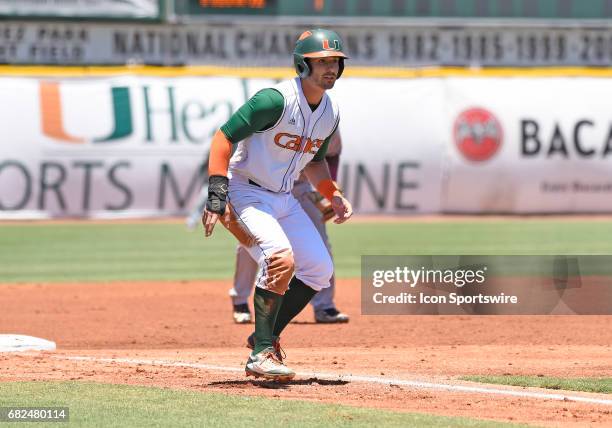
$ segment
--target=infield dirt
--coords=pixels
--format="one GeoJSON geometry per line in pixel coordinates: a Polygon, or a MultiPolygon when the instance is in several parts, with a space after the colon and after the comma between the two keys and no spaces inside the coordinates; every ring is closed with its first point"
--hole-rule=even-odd
{"type": "MultiPolygon", "coordinates": [[[[0,299],[3,303],[0,333],[26,334],[54,340],[59,348],[56,353],[0,354],[0,381],[31,380],[80,380],[158,386],[164,387],[348,404],[356,406],[530,423],[553,426],[612,426],[612,406],[563,401],[425,389],[351,381],[302,377],[286,385],[248,381],[243,374],[208,369],[106,360],[112,358],[190,362],[241,369],[249,352],[243,345],[253,325],[236,325],[232,323],[228,281],[186,281],[182,282],[128,282],[53,284],[0,284],[0,299]],[[75,356],[88,356],[89,360],[67,360],[75,356]]],[[[307,308],[284,333],[282,342],[287,354],[287,364],[297,371],[361,375],[461,385],[456,377],[470,374],[501,375],[539,375],[565,377],[609,377],[612,370],[612,316],[360,316],[359,280],[342,280],[336,290],[339,307],[351,315],[350,323],[342,325],[314,325],[311,307],[307,308]]],[[[610,395],[571,393],[577,395],[609,399],[610,395]]]]}

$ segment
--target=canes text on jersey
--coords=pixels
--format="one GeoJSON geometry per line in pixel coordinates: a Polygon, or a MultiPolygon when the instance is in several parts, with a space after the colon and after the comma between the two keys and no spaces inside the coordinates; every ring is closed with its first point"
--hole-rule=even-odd
{"type": "Polygon", "coordinates": [[[305,153],[316,154],[324,141],[319,139],[312,140],[308,137],[305,141],[305,144],[303,144],[303,137],[287,133],[280,133],[275,135],[274,140],[275,144],[280,147],[297,152],[301,151],[305,153]]]}

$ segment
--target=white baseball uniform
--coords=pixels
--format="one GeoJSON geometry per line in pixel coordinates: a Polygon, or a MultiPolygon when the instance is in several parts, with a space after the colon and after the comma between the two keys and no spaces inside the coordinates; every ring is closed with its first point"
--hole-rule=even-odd
{"type": "MultiPolygon", "coordinates": [[[[234,305],[246,304],[252,292],[259,266],[256,261],[251,258],[247,249],[239,244],[236,249],[236,262],[233,285],[229,292],[234,305]]],[[[294,184],[292,194],[298,201],[310,219],[320,235],[331,256],[331,246],[321,212],[309,196],[313,189],[303,173],[294,184]]],[[[330,280],[330,287],[325,288],[316,294],[310,302],[315,311],[331,308],[335,308],[334,297],[335,279],[333,274],[330,280]]],[[[326,156],[332,156],[339,155],[341,151],[341,138],[331,138],[326,156]]]]}
{"type": "Polygon", "coordinates": [[[285,105],[281,116],[274,126],[261,132],[256,132],[240,142],[230,161],[229,172],[229,190],[228,199],[237,216],[259,243],[247,249],[252,258],[258,262],[260,273],[255,286],[266,288],[267,275],[266,258],[274,253],[288,249],[293,251],[295,266],[295,276],[308,286],[318,291],[329,286],[333,271],[333,265],[329,252],[315,227],[291,192],[294,182],[304,168],[313,158],[323,143],[335,130],[339,121],[338,108],[328,94],[324,94],[317,108],[312,111],[302,91],[300,78],[296,78],[281,83],[274,88],[283,95],[285,105]]]}

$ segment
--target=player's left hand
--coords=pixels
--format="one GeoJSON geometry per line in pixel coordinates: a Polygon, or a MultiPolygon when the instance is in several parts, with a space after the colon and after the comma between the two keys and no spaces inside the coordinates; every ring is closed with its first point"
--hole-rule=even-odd
{"type": "Polygon", "coordinates": [[[343,223],[351,217],[353,213],[352,207],[350,203],[347,199],[340,195],[335,195],[331,200],[331,205],[337,217],[334,221],[334,223],[339,224],[343,223]]]}

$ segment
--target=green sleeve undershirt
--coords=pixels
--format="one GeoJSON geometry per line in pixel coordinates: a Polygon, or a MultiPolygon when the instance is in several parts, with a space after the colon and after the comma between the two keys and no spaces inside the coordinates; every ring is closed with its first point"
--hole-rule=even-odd
{"type": "MultiPolygon", "coordinates": [[[[220,129],[230,142],[234,144],[247,138],[256,132],[264,131],[273,127],[282,116],[284,109],[284,97],[280,92],[272,88],[267,88],[258,92],[236,111],[220,129]]],[[[312,161],[320,161],[324,160],[331,137],[336,130],[335,127],[330,136],[326,138],[314,157],[312,161]]]]}
{"type": "Polygon", "coordinates": [[[284,99],[282,94],[275,89],[267,88],[258,92],[236,111],[225,124],[221,127],[221,131],[233,144],[243,140],[256,132],[263,131],[274,126],[280,118],[284,109],[284,99]]]}
{"type": "Polygon", "coordinates": [[[326,138],[321,146],[313,158],[312,161],[323,161],[327,152],[330,141],[332,137],[336,131],[338,124],[336,124],[336,125],[329,137],[326,138]]]}

